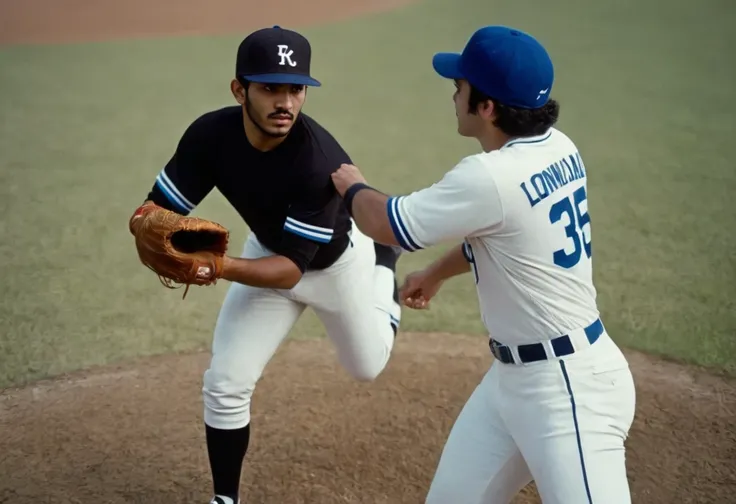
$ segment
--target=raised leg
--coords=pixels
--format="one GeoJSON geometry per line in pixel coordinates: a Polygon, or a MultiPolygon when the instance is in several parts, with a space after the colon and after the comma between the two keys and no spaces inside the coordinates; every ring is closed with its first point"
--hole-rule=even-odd
{"type": "Polygon", "coordinates": [[[318,276],[307,274],[301,283],[294,289],[295,297],[311,306],[324,325],[328,336],[337,349],[338,358],[343,367],[357,379],[367,381],[375,379],[385,367],[389,359],[400,320],[401,312],[396,293],[395,268],[398,254],[389,248],[382,249],[355,228],[352,237],[353,246],[331,267],[318,276]]]}

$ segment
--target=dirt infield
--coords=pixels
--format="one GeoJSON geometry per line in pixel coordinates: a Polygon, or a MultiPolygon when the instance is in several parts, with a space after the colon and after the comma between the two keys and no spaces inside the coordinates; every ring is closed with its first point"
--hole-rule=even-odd
{"type": "MultiPolygon", "coordinates": [[[[268,367],[253,397],[253,436],[243,480],[245,501],[260,504],[421,503],[445,438],[459,409],[491,361],[482,338],[437,334],[402,334],[388,369],[374,384],[355,383],[336,363],[335,353],[327,341],[286,341],[268,367]]],[[[201,374],[209,361],[206,353],[143,359],[133,364],[86,372],[0,395],[0,503],[133,503],[160,504],[206,502],[210,495],[201,410],[201,374]]],[[[670,364],[655,362],[640,354],[628,353],[637,383],[638,412],[629,442],[629,473],[636,504],[729,503],[736,490],[736,431],[736,385],[670,364]]],[[[516,504],[538,502],[532,487],[516,500],[516,504]]]]}

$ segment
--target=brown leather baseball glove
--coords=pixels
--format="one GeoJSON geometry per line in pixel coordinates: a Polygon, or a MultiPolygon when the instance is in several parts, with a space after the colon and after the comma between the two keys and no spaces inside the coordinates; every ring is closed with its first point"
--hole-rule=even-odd
{"type": "Polygon", "coordinates": [[[220,224],[200,218],[186,217],[148,202],[136,210],[129,222],[129,228],[134,237],[139,257],[142,263],[157,274],[162,284],[169,288],[177,288],[177,284],[185,284],[186,288],[183,297],[185,298],[190,285],[209,285],[215,283],[222,273],[223,258],[227,250],[229,235],[229,231],[220,224]]]}

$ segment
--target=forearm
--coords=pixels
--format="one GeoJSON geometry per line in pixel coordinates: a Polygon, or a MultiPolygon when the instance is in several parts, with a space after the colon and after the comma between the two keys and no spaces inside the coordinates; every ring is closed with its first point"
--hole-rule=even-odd
{"type": "Polygon", "coordinates": [[[226,256],[224,260],[222,278],[226,280],[256,287],[282,289],[291,289],[298,283],[302,275],[301,271],[292,260],[284,256],[278,255],[255,259],[234,258],[226,256]]]}
{"type": "Polygon", "coordinates": [[[398,245],[397,241],[391,227],[386,208],[387,206],[388,196],[375,190],[369,189],[363,189],[358,192],[352,200],[352,216],[361,232],[377,242],[386,245],[398,245]]]}
{"type": "Polygon", "coordinates": [[[436,281],[441,282],[446,280],[452,277],[466,273],[470,271],[470,265],[463,252],[462,244],[452,248],[438,260],[431,264],[426,269],[427,273],[436,281]]]}

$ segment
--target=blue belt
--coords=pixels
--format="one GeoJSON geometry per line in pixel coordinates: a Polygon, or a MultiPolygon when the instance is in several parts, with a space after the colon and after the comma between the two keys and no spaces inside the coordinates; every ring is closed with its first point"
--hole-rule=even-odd
{"type": "MultiPolygon", "coordinates": [[[[518,345],[517,349],[521,363],[526,363],[547,360],[547,354],[542,343],[518,345]]],[[[516,363],[513,354],[508,346],[498,342],[491,338],[489,342],[490,348],[493,355],[496,359],[504,363],[509,364],[516,363]]],[[[570,338],[567,334],[551,340],[550,342],[556,356],[559,357],[574,353],[574,349],[570,338]]],[[[604,331],[604,326],[599,318],[583,330],[591,345],[599,338],[604,331]]]]}

